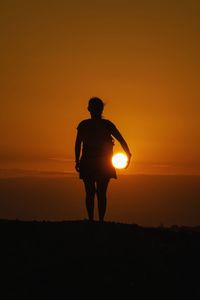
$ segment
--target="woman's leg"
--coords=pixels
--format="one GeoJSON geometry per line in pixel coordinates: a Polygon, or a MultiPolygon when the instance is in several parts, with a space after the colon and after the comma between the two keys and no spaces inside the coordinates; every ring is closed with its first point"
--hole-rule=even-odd
{"type": "Polygon", "coordinates": [[[96,190],[95,186],[95,182],[96,181],[87,179],[89,180],[84,179],[85,190],[86,194],[86,207],[88,215],[89,220],[92,221],[93,221],[94,215],[94,199],[96,190]]]}
{"type": "Polygon", "coordinates": [[[104,221],[104,216],[105,216],[107,200],[106,195],[108,185],[109,181],[109,179],[101,179],[96,181],[97,183],[97,193],[98,205],[99,219],[100,221],[104,221]]]}

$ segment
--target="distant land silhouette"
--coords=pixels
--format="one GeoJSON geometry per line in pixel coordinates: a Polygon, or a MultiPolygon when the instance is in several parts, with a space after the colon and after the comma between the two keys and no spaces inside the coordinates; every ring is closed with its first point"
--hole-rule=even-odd
{"type": "MultiPolygon", "coordinates": [[[[108,193],[109,198],[105,220],[127,223],[136,223],[145,226],[158,226],[162,224],[165,226],[177,225],[194,226],[200,225],[200,176],[136,175],[119,175],[118,181],[114,180],[111,181],[108,193]]],[[[42,172],[38,173],[21,171],[17,176],[11,176],[9,173],[7,177],[0,178],[0,218],[7,219],[36,220],[70,220],[83,219],[87,217],[86,211],[84,207],[84,203],[83,186],[81,181],[77,180],[77,175],[68,173],[67,174],[42,172]]]]}
{"type": "Polygon", "coordinates": [[[105,223],[82,221],[42,222],[26,222],[11,220],[0,220],[1,244],[1,273],[3,277],[1,284],[1,291],[2,299],[68,299],[68,297],[75,299],[106,297],[115,297],[119,296],[123,299],[163,299],[175,300],[180,299],[200,299],[199,279],[200,259],[200,227],[184,227],[174,226],[170,228],[160,227],[156,228],[110,222],[105,223]]]}

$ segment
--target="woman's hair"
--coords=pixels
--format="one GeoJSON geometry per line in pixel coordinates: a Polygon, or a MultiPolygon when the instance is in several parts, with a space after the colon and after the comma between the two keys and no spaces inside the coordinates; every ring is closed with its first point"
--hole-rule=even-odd
{"type": "Polygon", "coordinates": [[[97,115],[101,115],[103,111],[104,107],[104,103],[103,102],[100,98],[96,97],[92,97],[89,101],[88,106],[88,110],[92,113],[97,115]]]}

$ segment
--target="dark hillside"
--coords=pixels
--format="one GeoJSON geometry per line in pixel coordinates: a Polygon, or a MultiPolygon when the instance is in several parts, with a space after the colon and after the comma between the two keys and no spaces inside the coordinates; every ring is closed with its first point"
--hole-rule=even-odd
{"type": "Polygon", "coordinates": [[[161,228],[146,228],[135,225],[123,224],[108,222],[101,224],[95,222],[91,224],[86,221],[40,222],[33,221],[29,222],[0,220],[1,242],[1,270],[3,277],[2,291],[5,295],[4,299],[65,299],[70,295],[70,299],[81,299],[85,296],[96,298],[108,295],[113,297],[120,296],[126,299],[130,298],[142,299],[150,296],[160,299],[200,299],[199,271],[200,267],[200,231],[198,227],[192,228],[181,227],[161,228]]]}

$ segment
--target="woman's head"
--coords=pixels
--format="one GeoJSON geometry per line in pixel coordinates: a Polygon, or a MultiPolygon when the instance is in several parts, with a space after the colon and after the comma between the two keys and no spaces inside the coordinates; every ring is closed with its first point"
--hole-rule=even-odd
{"type": "Polygon", "coordinates": [[[100,117],[102,114],[104,108],[104,104],[102,100],[101,99],[97,97],[94,97],[90,99],[88,105],[88,110],[91,114],[92,116],[96,117],[100,117]]]}

